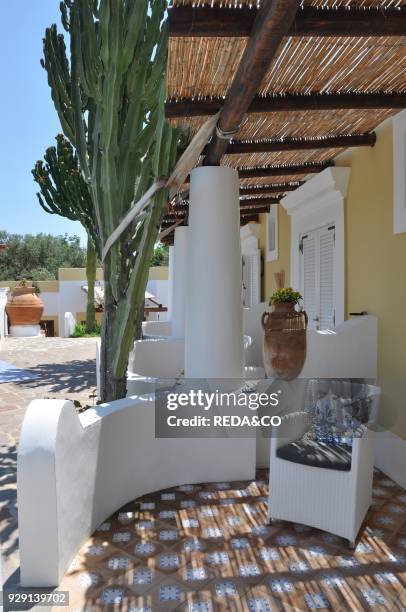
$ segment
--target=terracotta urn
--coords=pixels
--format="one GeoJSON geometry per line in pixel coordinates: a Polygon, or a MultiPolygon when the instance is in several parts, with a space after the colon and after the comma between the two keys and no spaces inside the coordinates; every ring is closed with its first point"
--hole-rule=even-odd
{"type": "Polygon", "coordinates": [[[262,325],[264,330],[263,351],[263,357],[265,370],[268,377],[284,380],[291,380],[297,377],[303,368],[306,357],[306,340],[307,316],[304,311],[296,311],[294,302],[275,303],[273,312],[264,312],[262,316],[262,325]]]}
{"type": "Polygon", "coordinates": [[[15,287],[12,292],[11,297],[6,306],[6,310],[9,320],[10,326],[31,325],[38,325],[42,317],[44,306],[43,302],[36,293],[35,287],[21,286],[23,287],[15,287]]]}

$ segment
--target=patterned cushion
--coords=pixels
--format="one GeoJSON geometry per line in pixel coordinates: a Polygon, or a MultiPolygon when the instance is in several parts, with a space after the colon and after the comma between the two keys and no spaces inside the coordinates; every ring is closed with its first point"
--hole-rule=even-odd
{"type": "Polygon", "coordinates": [[[279,458],[296,463],[321,468],[348,471],[351,469],[351,446],[344,444],[330,444],[304,438],[299,440],[278,448],[276,453],[279,458]]]}
{"type": "Polygon", "coordinates": [[[312,425],[307,435],[307,439],[332,444],[352,444],[352,438],[362,435],[362,424],[370,421],[370,410],[373,398],[365,394],[366,385],[358,384],[345,381],[319,381],[310,381],[308,399],[306,409],[312,416],[312,425]]]}

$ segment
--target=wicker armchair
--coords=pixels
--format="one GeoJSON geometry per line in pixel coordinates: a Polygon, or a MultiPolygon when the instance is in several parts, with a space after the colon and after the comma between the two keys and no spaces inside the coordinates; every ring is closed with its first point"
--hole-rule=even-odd
{"type": "MultiPolygon", "coordinates": [[[[352,441],[352,446],[343,447],[323,444],[318,441],[303,443],[303,437],[309,430],[312,420],[308,410],[283,416],[281,426],[274,428],[271,445],[270,466],[270,488],[268,510],[268,520],[279,519],[304,524],[330,532],[347,539],[353,548],[359,529],[371,504],[374,451],[374,432],[369,426],[376,416],[379,400],[379,388],[369,385],[357,385],[357,390],[370,400],[369,419],[358,426],[356,436],[352,441]]],[[[347,396],[349,387],[354,392],[354,383],[345,388],[347,396]]],[[[321,381],[325,387],[327,381],[321,381]]],[[[309,381],[313,386],[316,381],[309,381]]]]}

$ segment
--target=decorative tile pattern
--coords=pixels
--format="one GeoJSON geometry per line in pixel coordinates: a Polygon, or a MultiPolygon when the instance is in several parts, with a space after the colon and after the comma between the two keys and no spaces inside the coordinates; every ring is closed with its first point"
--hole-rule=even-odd
{"type": "Polygon", "coordinates": [[[229,596],[234,596],[238,595],[238,591],[236,585],[231,581],[223,581],[215,583],[215,591],[217,596],[221,598],[225,598],[229,596]]]}
{"type": "Polygon", "coordinates": [[[186,568],[185,570],[184,579],[188,582],[198,581],[205,580],[208,578],[208,574],[205,568],[206,567],[193,567],[191,568],[186,568]]]}
{"type": "Polygon", "coordinates": [[[316,609],[331,608],[330,603],[327,597],[321,592],[314,594],[305,594],[304,599],[309,609],[316,609]]]}
{"type": "Polygon", "coordinates": [[[248,606],[249,612],[272,612],[272,610],[271,606],[267,600],[265,598],[261,597],[257,597],[253,598],[249,598],[247,604],[248,602],[248,606]]]}
{"type": "Polygon", "coordinates": [[[182,591],[180,587],[176,585],[171,586],[167,585],[160,586],[159,595],[159,599],[161,602],[176,601],[181,601],[182,595],[182,591]]]}
{"type": "Polygon", "coordinates": [[[305,525],[274,521],[270,527],[267,523],[267,475],[261,471],[258,481],[182,486],[173,491],[159,491],[131,503],[100,525],[94,537],[85,544],[70,567],[60,587],[71,591],[72,610],[93,611],[116,609],[143,612],[175,610],[179,612],[213,612],[231,610],[242,612],[274,612],[280,610],[338,610],[406,610],[406,598],[404,592],[404,567],[406,560],[406,493],[396,485],[381,484],[389,479],[376,470],[374,477],[377,504],[368,514],[354,551],[349,550],[347,541],[335,535],[319,531],[305,525]]]}
{"type": "Polygon", "coordinates": [[[163,569],[174,568],[178,568],[180,564],[179,554],[173,553],[171,554],[163,554],[159,557],[158,562],[159,567],[163,569]]]}
{"type": "Polygon", "coordinates": [[[153,578],[153,572],[150,570],[136,570],[133,575],[133,583],[139,585],[143,585],[152,584],[153,578]]]}

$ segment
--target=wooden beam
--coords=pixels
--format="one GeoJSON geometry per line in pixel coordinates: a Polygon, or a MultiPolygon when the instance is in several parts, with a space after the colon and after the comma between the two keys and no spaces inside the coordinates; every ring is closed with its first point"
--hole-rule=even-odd
{"type": "Polygon", "coordinates": [[[235,141],[231,142],[227,148],[226,154],[244,154],[266,152],[275,152],[299,150],[325,149],[334,148],[342,148],[364,146],[374,146],[376,142],[376,136],[375,132],[363,134],[356,134],[319,138],[286,138],[282,140],[235,141]]]}
{"type": "MultiPolygon", "coordinates": [[[[247,45],[230,88],[227,93],[218,123],[220,130],[225,134],[231,134],[238,129],[244,116],[260,86],[279,47],[280,43],[287,32],[293,21],[300,4],[300,0],[264,0],[255,18],[247,45]]],[[[216,132],[209,144],[204,161],[204,165],[218,165],[222,156],[226,150],[229,140],[219,137],[216,132]]]]}
{"type": "Polygon", "coordinates": [[[335,165],[332,161],[328,162],[294,165],[272,166],[249,168],[237,168],[240,179],[276,176],[316,173],[335,165]]]}
{"type": "Polygon", "coordinates": [[[257,194],[278,193],[283,193],[294,190],[303,185],[304,181],[297,181],[297,182],[273,184],[266,185],[248,186],[240,187],[239,192],[240,196],[244,196],[257,194]]]}
{"type": "Polygon", "coordinates": [[[241,210],[240,214],[240,218],[241,216],[243,217],[247,215],[248,214],[255,214],[268,213],[270,210],[270,205],[266,205],[268,206],[254,207],[248,208],[241,210]]]}
{"type": "Polygon", "coordinates": [[[247,215],[241,216],[240,222],[241,220],[241,225],[244,225],[250,222],[259,222],[259,218],[258,214],[253,214],[255,215],[247,215]]]}
{"type": "MultiPolygon", "coordinates": [[[[273,205],[279,203],[280,199],[279,197],[256,197],[252,198],[240,198],[239,201],[241,209],[245,209],[250,207],[267,206],[273,205]]],[[[187,214],[189,207],[183,205],[179,206],[175,205],[175,208],[171,210],[166,213],[166,218],[178,219],[187,214]]]]}
{"type": "MultiPolygon", "coordinates": [[[[298,11],[294,20],[287,33],[290,36],[302,37],[307,36],[403,36],[406,30],[406,7],[379,9],[370,8],[366,9],[349,8],[320,9],[307,7],[298,11]]],[[[206,7],[179,6],[168,10],[169,28],[169,36],[177,37],[249,37],[257,14],[257,8],[236,8],[206,7]]]]}
{"type": "MultiPolygon", "coordinates": [[[[406,92],[384,93],[362,93],[352,92],[350,93],[338,93],[330,94],[322,93],[255,96],[247,108],[246,113],[260,113],[310,111],[317,111],[351,109],[383,109],[402,108],[406,107],[406,92]]],[[[214,115],[221,109],[224,103],[224,99],[220,97],[213,98],[168,100],[165,104],[165,113],[167,118],[178,118],[214,115]]]]}
{"type": "Polygon", "coordinates": [[[263,197],[265,198],[250,198],[240,199],[240,209],[246,209],[259,207],[264,206],[270,207],[268,206],[272,205],[279,204],[280,198],[269,198],[263,197]]]}

